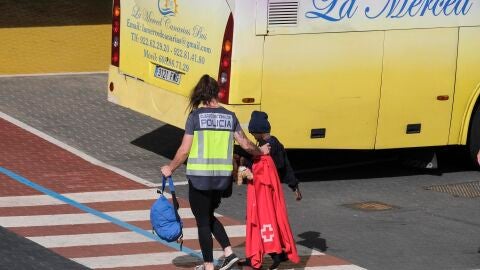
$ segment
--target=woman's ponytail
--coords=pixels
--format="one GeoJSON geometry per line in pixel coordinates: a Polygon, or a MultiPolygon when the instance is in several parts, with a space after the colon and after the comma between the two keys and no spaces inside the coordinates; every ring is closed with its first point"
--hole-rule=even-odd
{"type": "Polygon", "coordinates": [[[213,99],[217,99],[219,90],[218,84],[216,80],[206,74],[201,77],[199,81],[191,93],[190,98],[188,109],[192,111],[198,108],[201,103],[205,104],[209,102],[213,99]]]}

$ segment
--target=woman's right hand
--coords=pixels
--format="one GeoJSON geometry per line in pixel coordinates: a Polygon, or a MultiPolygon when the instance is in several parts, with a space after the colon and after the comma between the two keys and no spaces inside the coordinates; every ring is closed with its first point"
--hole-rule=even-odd
{"type": "Polygon", "coordinates": [[[171,166],[166,165],[161,167],[161,171],[163,175],[163,176],[168,177],[172,175],[172,171],[170,167],[171,166]]]}

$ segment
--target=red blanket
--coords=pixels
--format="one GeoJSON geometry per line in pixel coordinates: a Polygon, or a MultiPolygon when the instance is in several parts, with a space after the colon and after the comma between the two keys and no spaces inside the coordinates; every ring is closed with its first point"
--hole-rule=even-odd
{"type": "Polygon", "coordinates": [[[246,257],[250,259],[252,266],[258,268],[262,265],[263,257],[265,253],[280,253],[284,250],[291,262],[298,263],[299,259],[296,247],[289,223],[283,192],[279,179],[275,165],[270,156],[262,156],[253,164],[253,180],[247,185],[247,208],[246,237],[246,257]]]}

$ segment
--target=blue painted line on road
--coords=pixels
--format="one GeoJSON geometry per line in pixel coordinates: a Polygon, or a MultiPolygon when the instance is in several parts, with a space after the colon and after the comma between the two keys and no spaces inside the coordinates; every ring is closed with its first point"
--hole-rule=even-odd
{"type": "MultiPolygon", "coordinates": [[[[64,202],[68,204],[77,208],[106,220],[119,226],[134,232],[142,235],[148,238],[161,243],[172,248],[183,252],[189,255],[203,259],[202,254],[191,249],[187,247],[180,249],[180,245],[177,243],[170,243],[165,241],[161,239],[156,235],[143,229],[130,224],[116,218],[94,209],[80,203],[62,195],[44,187],[25,178],[7,169],[0,167],[0,172],[20,183],[30,187],[49,196],[64,202]]],[[[217,260],[213,263],[217,264],[217,260]]]]}

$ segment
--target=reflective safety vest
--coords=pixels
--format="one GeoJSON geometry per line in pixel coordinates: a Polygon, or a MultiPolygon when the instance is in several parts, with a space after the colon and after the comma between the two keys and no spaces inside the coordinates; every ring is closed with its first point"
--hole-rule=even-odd
{"type": "Polygon", "coordinates": [[[187,176],[207,177],[230,178],[232,174],[233,166],[233,131],[227,130],[199,130],[194,132],[193,141],[187,163],[187,168],[186,172],[187,176]]]}

